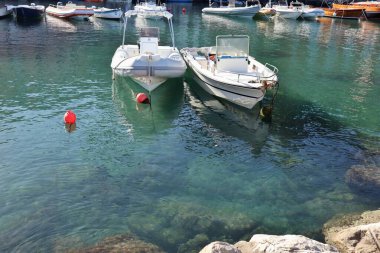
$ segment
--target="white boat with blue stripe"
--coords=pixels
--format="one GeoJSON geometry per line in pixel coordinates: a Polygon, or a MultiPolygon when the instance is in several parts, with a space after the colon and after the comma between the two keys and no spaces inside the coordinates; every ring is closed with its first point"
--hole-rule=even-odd
{"type": "Polygon", "coordinates": [[[224,35],[216,37],[216,46],[196,48],[183,48],[181,52],[187,65],[192,69],[197,78],[195,79],[203,89],[215,96],[229,101],[240,106],[251,109],[260,101],[263,99],[267,89],[274,87],[278,88],[278,76],[277,78],[278,69],[274,66],[268,63],[264,64],[261,63],[249,55],[249,37],[245,35],[224,35]]]}

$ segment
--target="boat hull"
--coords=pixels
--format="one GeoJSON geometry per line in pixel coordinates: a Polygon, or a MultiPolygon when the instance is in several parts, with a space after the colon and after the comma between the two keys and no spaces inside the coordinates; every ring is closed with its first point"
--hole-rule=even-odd
{"type": "Polygon", "coordinates": [[[259,13],[260,7],[257,5],[253,5],[255,6],[243,7],[228,7],[214,8],[210,7],[204,8],[202,10],[203,13],[212,14],[222,15],[235,16],[249,16],[253,17],[258,11],[259,13]]]}
{"type": "Polygon", "coordinates": [[[94,9],[92,8],[80,7],[76,8],[76,7],[71,8],[67,8],[64,6],[60,6],[56,7],[54,6],[50,6],[46,8],[46,13],[49,15],[54,16],[60,18],[64,18],[68,19],[72,18],[77,19],[86,19],[91,16],[94,15],[94,9]]]}
{"type": "Polygon", "coordinates": [[[302,14],[302,11],[295,10],[279,9],[275,9],[276,11],[276,15],[279,17],[286,19],[295,19],[299,18],[302,14]]]}
{"type": "Polygon", "coordinates": [[[99,9],[95,9],[94,12],[94,17],[98,18],[109,19],[115,19],[117,20],[121,18],[123,13],[120,9],[110,9],[103,8],[99,9]]]}
{"type": "Polygon", "coordinates": [[[169,78],[177,78],[183,76],[187,67],[185,62],[184,62],[177,49],[173,49],[173,52],[166,57],[158,55],[159,54],[151,55],[145,54],[132,56],[128,56],[127,50],[128,44],[125,48],[121,46],[117,49],[113,57],[111,65],[114,75],[127,76],[132,78],[149,92],[155,89],[169,78]]]}
{"type": "Polygon", "coordinates": [[[34,6],[22,5],[18,5],[20,6],[16,6],[12,9],[13,11],[14,16],[19,20],[24,20],[28,19],[35,20],[42,19],[42,18],[44,14],[45,10],[44,6],[34,6]]]}
{"type": "Polygon", "coordinates": [[[365,18],[365,8],[361,7],[357,7],[348,5],[338,4],[333,4],[332,8],[327,8],[323,9],[325,13],[325,17],[335,18],[350,19],[354,19],[365,18]]]}
{"type": "Polygon", "coordinates": [[[321,9],[310,9],[308,10],[304,10],[301,15],[302,18],[305,19],[314,19],[319,17],[323,17],[324,15],[324,11],[321,9]]]}
{"type": "Polygon", "coordinates": [[[3,18],[5,18],[11,15],[12,13],[12,8],[9,8],[6,6],[2,7],[0,7],[0,19],[3,18]]]}
{"type": "Polygon", "coordinates": [[[366,17],[369,19],[380,19],[380,2],[360,2],[358,3],[353,3],[348,6],[351,6],[357,8],[364,8],[365,10],[366,17]]]}

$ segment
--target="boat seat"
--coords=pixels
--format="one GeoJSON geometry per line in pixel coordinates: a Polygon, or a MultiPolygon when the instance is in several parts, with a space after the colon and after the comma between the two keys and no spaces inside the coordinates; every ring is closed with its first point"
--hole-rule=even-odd
{"type": "Polygon", "coordinates": [[[247,57],[234,56],[226,55],[220,55],[222,56],[218,56],[217,67],[218,71],[225,71],[232,72],[243,73],[247,72],[248,66],[248,61],[247,57]]]}
{"type": "Polygon", "coordinates": [[[141,37],[139,42],[140,50],[140,54],[157,54],[158,52],[158,38],[150,37],[141,37]]]}

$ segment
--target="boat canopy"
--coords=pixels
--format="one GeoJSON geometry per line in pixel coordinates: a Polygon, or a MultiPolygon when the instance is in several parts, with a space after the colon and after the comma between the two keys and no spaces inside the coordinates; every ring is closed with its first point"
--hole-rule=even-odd
{"type": "Polygon", "coordinates": [[[216,37],[216,53],[218,57],[228,56],[231,57],[248,57],[249,53],[249,36],[245,35],[221,35],[216,37]]]}
{"type": "MultiPolygon", "coordinates": [[[[173,27],[172,20],[173,15],[170,12],[166,11],[153,11],[155,12],[151,12],[150,15],[158,16],[167,18],[171,36],[172,42],[172,47],[175,48],[174,31],[173,27]]],[[[136,10],[128,10],[125,14],[124,26],[123,39],[122,45],[125,45],[125,37],[126,33],[127,19],[133,16],[143,12],[136,10]]]]}
{"type": "Polygon", "coordinates": [[[145,28],[141,28],[139,32],[139,36],[142,37],[148,37],[159,38],[159,28],[157,27],[143,27],[145,28]]]}

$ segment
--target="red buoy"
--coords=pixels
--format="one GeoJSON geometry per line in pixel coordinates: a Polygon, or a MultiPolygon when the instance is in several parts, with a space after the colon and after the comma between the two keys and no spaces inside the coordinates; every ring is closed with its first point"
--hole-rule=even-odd
{"type": "Polygon", "coordinates": [[[76,120],[76,116],[75,113],[70,110],[69,110],[65,113],[64,118],[64,122],[68,124],[74,124],[76,120]]]}
{"type": "Polygon", "coordinates": [[[185,14],[186,12],[186,8],[184,6],[182,9],[182,13],[185,14]]]}
{"type": "Polygon", "coordinates": [[[138,93],[136,97],[137,102],[140,103],[146,104],[150,104],[150,103],[149,99],[147,95],[143,93],[138,93]]]}

